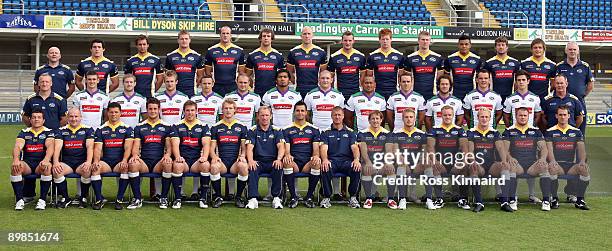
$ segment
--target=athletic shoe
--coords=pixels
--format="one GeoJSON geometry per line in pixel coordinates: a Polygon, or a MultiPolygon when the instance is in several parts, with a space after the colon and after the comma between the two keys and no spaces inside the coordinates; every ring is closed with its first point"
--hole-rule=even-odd
{"type": "Polygon", "coordinates": [[[355,209],[360,208],[360,204],[356,197],[352,196],[351,198],[350,196],[349,203],[349,207],[353,208],[355,209]]]}
{"type": "Polygon", "coordinates": [[[123,209],[123,205],[122,207],[121,201],[117,200],[114,203],[114,209],[117,210],[121,210],[123,209]]]}
{"type": "Polygon", "coordinates": [[[235,198],[234,194],[229,194],[225,196],[224,200],[229,201],[233,201],[235,198]]]}
{"type": "Polygon", "coordinates": [[[160,198],[160,202],[159,207],[161,209],[167,209],[168,207],[168,205],[169,203],[167,198],[160,198]]]}
{"type": "Polygon", "coordinates": [[[583,210],[590,210],[590,208],[589,208],[584,200],[580,200],[578,201],[574,204],[576,208],[583,210]]]}
{"type": "Polygon", "coordinates": [[[541,210],[544,211],[550,211],[551,209],[551,203],[548,201],[543,201],[541,206],[541,210]]]}
{"type": "Polygon", "coordinates": [[[150,198],[150,202],[160,202],[160,195],[156,194],[151,197],[150,198]]]}
{"type": "Polygon", "coordinates": [[[389,198],[387,204],[388,208],[393,209],[397,209],[398,207],[397,203],[394,201],[396,200],[390,199],[389,198]]]}
{"type": "Polygon", "coordinates": [[[127,209],[131,210],[136,209],[142,207],[142,200],[138,199],[132,199],[131,203],[127,206],[127,209]]]}
{"type": "Polygon", "coordinates": [[[300,201],[296,198],[291,198],[291,200],[289,202],[288,207],[294,209],[292,208],[296,208],[298,206],[299,202],[300,201]]]}
{"type": "Polygon", "coordinates": [[[99,200],[97,201],[93,204],[92,205],[92,209],[95,210],[101,210],[103,207],[105,203],[105,201],[103,200],[99,200]]]}
{"type": "Polygon", "coordinates": [[[458,207],[466,210],[470,210],[471,209],[469,204],[467,200],[465,199],[460,199],[457,204],[458,207]]]}
{"type": "Polygon", "coordinates": [[[511,201],[510,201],[509,205],[511,209],[512,208],[513,211],[517,211],[518,209],[518,202],[515,200],[511,201]]]}
{"type": "Polygon", "coordinates": [[[484,211],[485,206],[483,205],[485,204],[480,203],[476,203],[473,209],[472,210],[472,211],[477,213],[483,211],[484,211]]]}
{"type": "Polygon", "coordinates": [[[365,209],[371,209],[373,204],[373,200],[369,198],[364,202],[363,207],[365,209]]]}
{"type": "Polygon", "coordinates": [[[577,197],[574,195],[568,195],[566,198],[567,202],[570,203],[576,203],[577,201],[577,197]]]}
{"type": "Polygon", "coordinates": [[[504,202],[501,204],[501,208],[499,208],[503,211],[508,212],[514,212],[514,211],[510,206],[508,202],[504,202]]]}
{"type": "Polygon", "coordinates": [[[245,208],[246,205],[245,204],[244,199],[240,197],[236,197],[235,202],[235,206],[239,208],[245,208]]]}
{"type": "Polygon", "coordinates": [[[256,198],[252,198],[250,199],[249,199],[247,204],[246,207],[248,209],[254,209],[258,208],[258,202],[256,198]]]}
{"type": "Polygon", "coordinates": [[[216,197],[213,202],[213,203],[212,207],[215,208],[219,208],[223,203],[223,198],[219,197],[216,197]]]}
{"type": "Polygon", "coordinates": [[[426,208],[430,210],[434,210],[437,209],[437,206],[435,205],[433,200],[429,198],[427,198],[426,201],[426,208]]]}
{"type": "Polygon", "coordinates": [[[15,203],[15,210],[16,210],[20,211],[24,209],[25,205],[25,203],[24,199],[21,199],[15,203]]]}
{"type": "Polygon", "coordinates": [[[262,201],[266,201],[267,202],[272,201],[273,197],[271,194],[266,195],[263,199],[262,197],[262,201]]]}
{"type": "Polygon", "coordinates": [[[550,202],[552,210],[553,209],[558,209],[560,205],[559,206],[559,202],[558,198],[552,198],[551,202],[550,202]]]}
{"type": "Polygon", "coordinates": [[[304,203],[307,208],[312,208],[316,207],[316,205],[314,201],[313,202],[312,198],[309,198],[305,200],[304,203]]]}
{"type": "Polygon", "coordinates": [[[87,198],[83,197],[82,196],[79,200],[79,208],[87,208],[87,198]]]}
{"type": "Polygon", "coordinates": [[[434,201],[434,206],[438,209],[443,208],[445,204],[444,205],[444,200],[441,198],[439,198],[434,201]]]}
{"type": "Polygon", "coordinates": [[[330,198],[323,198],[321,202],[320,203],[320,207],[323,208],[330,208],[332,206],[330,200],[331,202],[330,198]]]}
{"type": "Polygon", "coordinates": [[[530,195],[529,198],[529,202],[532,203],[536,204],[541,203],[542,203],[542,200],[533,195],[530,195]]]}
{"type": "Polygon", "coordinates": [[[272,203],[272,207],[275,209],[283,209],[282,200],[278,197],[274,197],[272,203]]]}
{"type": "Polygon", "coordinates": [[[172,208],[175,209],[180,209],[182,205],[182,201],[179,199],[175,199],[172,204],[172,208]]]}
{"type": "Polygon", "coordinates": [[[332,200],[335,201],[345,201],[346,198],[341,194],[335,194],[333,195],[332,196],[332,200]]]}
{"type": "Polygon", "coordinates": [[[61,198],[56,204],[56,208],[61,208],[59,209],[67,208],[71,202],[70,198],[61,198]]]}
{"type": "Polygon", "coordinates": [[[200,195],[197,193],[192,193],[190,197],[189,196],[188,201],[198,201],[200,199],[200,195]]]}
{"type": "Polygon", "coordinates": [[[208,205],[206,200],[202,199],[200,199],[199,202],[199,208],[205,209],[208,208],[208,205]]]}
{"type": "Polygon", "coordinates": [[[400,199],[398,207],[398,209],[402,210],[406,210],[407,206],[407,200],[405,198],[401,198],[403,199],[400,199]]]}

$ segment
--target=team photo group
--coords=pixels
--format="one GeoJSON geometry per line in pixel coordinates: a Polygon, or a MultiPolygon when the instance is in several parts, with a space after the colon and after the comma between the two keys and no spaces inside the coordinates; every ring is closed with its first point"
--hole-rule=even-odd
{"type": "Polygon", "coordinates": [[[141,190],[142,178],[152,178],[150,198],[160,208],[180,209],[187,200],[202,208],[219,208],[229,199],[239,208],[257,209],[262,200],[269,201],[272,208],[329,208],[335,200],[347,201],[348,207],[370,209],[380,200],[390,209],[406,209],[410,203],[433,210],[442,208],[451,201],[460,208],[481,213],[485,208],[485,186],[491,187],[502,211],[518,211],[518,179],[526,180],[528,190],[528,202],[540,204],[543,211],[560,208],[559,179],[567,180],[561,197],[578,209],[589,210],[584,196],[590,180],[585,146],[586,114],[585,97],[592,91],[594,80],[589,65],[580,59],[579,46],[573,41],[565,45],[565,60],[556,63],[545,57],[546,43],[538,38],[531,42],[531,56],[521,61],[508,56],[508,38],[498,37],[494,43],[495,56],[486,61],[471,51],[471,38],[463,34],[457,41],[458,51],[445,57],[430,50],[431,36],[426,30],[418,34],[418,51],[407,56],[392,47],[393,33],[388,29],[381,29],[378,35],[380,47],[367,55],[354,48],[355,38],[351,32],[344,32],[340,39],[343,47],[331,55],[313,43],[313,30],[306,26],[301,33],[301,43],[284,55],[273,48],[274,32],[266,28],[259,33],[260,47],[249,53],[233,43],[230,27],[222,27],[218,43],[201,54],[190,48],[191,36],[186,30],[178,33],[178,48],[165,56],[165,62],[149,52],[149,39],[142,34],[133,40],[138,53],[125,61],[121,80],[117,65],[104,56],[105,43],[95,38],[90,44],[91,55],[80,62],[75,71],[61,63],[60,47],[48,48],[48,63],[38,68],[34,78],[34,93],[24,102],[22,118],[26,128],[19,132],[13,149],[10,179],[15,197],[15,210],[23,210],[29,202],[35,202],[35,210],[44,210],[51,201],[56,208],[65,208],[72,204],[100,211],[107,202],[101,186],[116,181],[118,191],[112,195],[115,210],[141,208],[144,200],[141,190]],[[381,161],[385,154],[419,156],[408,161],[381,161]],[[76,178],[76,196],[70,199],[67,177],[76,178]],[[260,196],[259,178],[267,179],[267,195],[260,196]],[[406,177],[418,177],[423,183],[400,182],[406,177]],[[300,193],[298,179],[307,182],[307,191],[300,193]],[[497,184],[480,184],[486,178],[496,178],[497,184]],[[379,196],[378,187],[387,189],[386,196],[379,196]],[[450,184],[438,181],[452,179],[461,181],[450,184]],[[193,187],[183,186],[193,177],[193,187]],[[422,185],[425,195],[416,195],[422,185]],[[35,200],[37,178],[40,186],[35,200]],[[471,160],[460,156],[477,156],[471,160]],[[115,92],[122,83],[122,92],[115,92]]]}

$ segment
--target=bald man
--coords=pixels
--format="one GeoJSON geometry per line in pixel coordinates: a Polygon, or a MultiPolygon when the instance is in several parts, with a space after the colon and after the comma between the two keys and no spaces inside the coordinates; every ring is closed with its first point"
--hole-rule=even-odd
{"type": "Polygon", "coordinates": [[[58,94],[65,100],[72,95],[75,89],[74,75],[70,68],[66,65],[60,63],[61,55],[61,50],[57,47],[49,47],[47,55],[48,63],[38,67],[35,73],[33,82],[34,86],[34,91],[38,93],[38,81],[40,76],[44,73],[48,73],[52,78],[52,91],[58,94]]]}
{"type": "Polygon", "coordinates": [[[327,55],[326,51],[313,44],[313,32],[312,28],[305,26],[302,30],[301,36],[302,44],[299,45],[290,50],[287,59],[287,70],[291,73],[293,77],[291,82],[296,85],[296,91],[300,93],[304,97],[311,90],[317,87],[319,72],[327,69],[327,55]]]}

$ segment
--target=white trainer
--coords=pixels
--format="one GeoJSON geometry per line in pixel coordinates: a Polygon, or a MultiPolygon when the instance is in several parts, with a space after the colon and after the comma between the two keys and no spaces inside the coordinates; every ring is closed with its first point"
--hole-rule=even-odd
{"type": "Polygon", "coordinates": [[[272,201],[272,207],[275,209],[283,209],[282,200],[278,197],[274,197],[272,201]]]}
{"type": "Polygon", "coordinates": [[[398,209],[402,210],[406,210],[407,206],[407,202],[405,198],[401,198],[403,199],[400,199],[398,207],[398,209]]]}
{"type": "Polygon", "coordinates": [[[519,210],[518,209],[518,203],[515,199],[513,202],[512,200],[509,204],[510,207],[515,211],[519,210]]]}
{"type": "Polygon", "coordinates": [[[549,201],[543,201],[541,206],[541,210],[544,211],[549,211],[551,210],[551,206],[549,201]]]}
{"type": "Polygon", "coordinates": [[[372,199],[366,199],[366,200],[363,205],[363,208],[366,209],[371,209],[372,207],[373,202],[372,199]]]}
{"type": "Polygon", "coordinates": [[[36,205],[35,209],[38,210],[45,210],[46,206],[46,202],[44,200],[40,199],[39,199],[36,205]]]}
{"type": "Polygon", "coordinates": [[[247,202],[246,208],[250,209],[254,209],[258,208],[258,202],[256,198],[251,198],[250,200],[249,198],[248,204],[247,202]]]}
{"type": "Polygon", "coordinates": [[[428,198],[427,198],[426,202],[425,205],[426,203],[426,208],[430,210],[436,210],[438,208],[434,203],[432,199],[428,198]]]}
{"type": "Polygon", "coordinates": [[[25,201],[22,199],[20,199],[20,200],[16,202],[15,206],[15,210],[19,210],[19,211],[24,209],[25,205],[25,201]]]}

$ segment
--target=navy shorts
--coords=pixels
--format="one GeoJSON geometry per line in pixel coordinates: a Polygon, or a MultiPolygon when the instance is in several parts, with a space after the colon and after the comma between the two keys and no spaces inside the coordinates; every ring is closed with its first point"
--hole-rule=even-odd
{"type": "Polygon", "coordinates": [[[104,159],[100,159],[109,165],[112,170],[119,162],[121,162],[122,159],[106,159],[102,158],[104,159]]]}
{"type": "Polygon", "coordinates": [[[270,173],[272,172],[274,168],[272,164],[274,162],[272,161],[258,161],[258,165],[257,169],[259,173],[270,173]]]}
{"type": "Polygon", "coordinates": [[[154,168],[161,159],[162,158],[151,158],[153,159],[147,158],[141,158],[148,168],[149,170],[149,172],[153,172],[153,170],[154,168]]]}
{"type": "MultiPolygon", "coordinates": [[[[84,161],[74,160],[64,160],[63,162],[75,171],[78,167],[84,163],[84,161]]],[[[112,169],[115,166],[111,166],[112,169]]]]}
{"type": "Polygon", "coordinates": [[[194,158],[182,157],[184,158],[187,165],[189,169],[193,166],[193,164],[199,160],[199,156],[198,158],[194,158]]]}
{"type": "Polygon", "coordinates": [[[40,164],[41,160],[28,160],[24,159],[23,161],[29,166],[32,173],[34,173],[39,164],[40,164]]]}
{"type": "Polygon", "coordinates": [[[221,158],[222,163],[224,164],[227,169],[228,173],[229,171],[229,170],[232,166],[237,160],[237,158],[221,158]]]}
{"type": "Polygon", "coordinates": [[[305,165],[311,160],[307,159],[304,159],[294,158],[294,161],[297,165],[300,172],[304,169],[305,165]]]}
{"type": "Polygon", "coordinates": [[[576,164],[572,162],[560,161],[558,163],[563,169],[566,174],[567,174],[567,173],[572,166],[576,164]]]}
{"type": "Polygon", "coordinates": [[[332,160],[331,162],[331,166],[330,171],[331,169],[332,174],[341,173],[346,174],[344,175],[349,175],[349,173],[353,170],[352,167],[352,161],[338,161],[332,160]]]}

